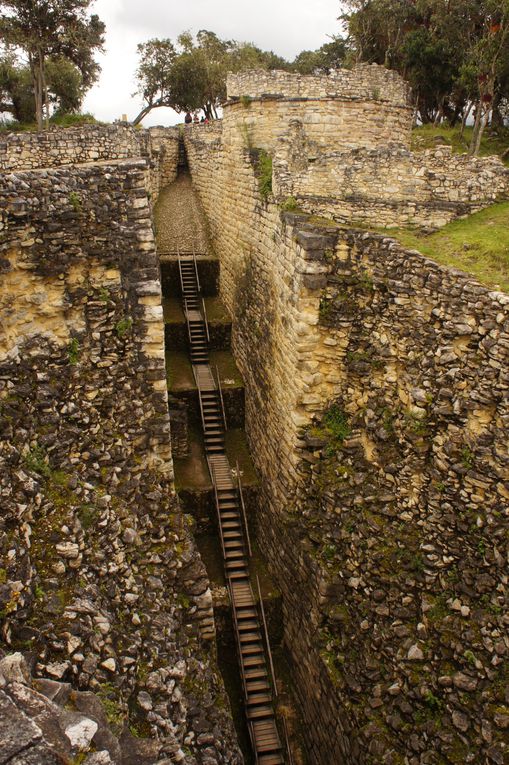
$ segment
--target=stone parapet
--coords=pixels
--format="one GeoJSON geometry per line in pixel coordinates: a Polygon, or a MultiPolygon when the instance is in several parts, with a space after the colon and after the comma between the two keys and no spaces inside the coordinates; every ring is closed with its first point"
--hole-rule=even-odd
{"type": "Polygon", "coordinates": [[[85,125],[80,127],[62,128],[54,128],[44,132],[12,133],[0,138],[0,173],[4,173],[115,161],[139,158],[145,158],[148,169],[146,184],[151,197],[155,200],[161,187],[173,181],[177,177],[179,134],[178,128],[151,128],[147,130],[136,129],[126,123],[113,125],[85,125]]]}
{"type": "Polygon", "coordinates": [[[103,126],[85,125],[80,127],[62,128],[54,128],[44,132],[11,133],[0,138],[0,171],[5,172],[54,167],[71,164],[82,164],[140,156],[140,145],[136,132],[129,125],[119,125],[103,126]]]}
{"type": "Polygon", "coordinates": [[[329,75],[305,75],[277,70],[252,70],[235,74],[229,73],[227,79],[227,104],[236,99],[245,98],[269,100],[279,99],[284,100],[361,100],[406,107],[410,106],[410,89],[407,83],[394,71],[375,64],[359,64],[350,69],[340,69],[332,70],[329,75]]]}

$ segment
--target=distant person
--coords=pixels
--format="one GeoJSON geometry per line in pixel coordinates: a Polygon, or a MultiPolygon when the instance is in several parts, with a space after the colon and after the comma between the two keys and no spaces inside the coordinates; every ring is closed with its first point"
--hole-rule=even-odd
{"type": "Polygon", "coordinates": [[[185,124],[191,124],[193,120],[192,116],[190,112],[187,112],[185,116],[185,124]]]}
{"type": "Polygon", "coordinates": [[[205,121],[205,116],[202,116],[200,122],[201,123],[205,123],[206,119],[205,121]]]}
{"type": "Polygon", "coordinates": [[[199,124],[199,118],[197,113],[195,113],[194,116],[193,120],[194,124],[199,124]]]}

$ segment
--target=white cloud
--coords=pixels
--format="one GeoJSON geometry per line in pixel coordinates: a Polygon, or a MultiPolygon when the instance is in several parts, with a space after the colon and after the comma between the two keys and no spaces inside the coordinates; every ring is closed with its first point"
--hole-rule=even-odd
{"type": "MultiPolygon", "coordinates": [[[[173,39],[184,30],[196,32],[200,29],[208,29],[217,33],[219,37],[253,42],[260,47],[291,59],[303,49],[315,49],[327,41],[328,37],[339,32],[338,17],[341,11],[340,2],[336,0],[270,0],[249,1],[243,0],[182,0],[175,2],[163,0],[96,0],[93,9],[106,24],[106,53],[98,57],[103,70],[100,80],[86,96],[84,110],[93,112],[98,119],[111,121],[125,115],[132,120],[141,108],[141,98],[132,96],[136,88],[135,73],[137,62],[136,44],[152,37],[168,37],[173,39]]],[[[144,120],[144,125],[173,124],[182,119],[170,109],[157,109],[144,120]]]]}

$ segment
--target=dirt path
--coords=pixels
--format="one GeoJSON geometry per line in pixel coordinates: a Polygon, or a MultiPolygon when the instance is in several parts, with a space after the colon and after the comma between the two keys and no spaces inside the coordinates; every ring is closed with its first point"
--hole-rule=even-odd
{"type": "Polygon", "coordinates": [[[193,246],[197,254],[208,254],[209,248],[205,217],[199,200],[192,186],[191,178],[188,173],[182,173],[175,182],[161,190],[154,212],[158,253],[162,257],[178,251],[185,252],[193,252],[193,246]]]}

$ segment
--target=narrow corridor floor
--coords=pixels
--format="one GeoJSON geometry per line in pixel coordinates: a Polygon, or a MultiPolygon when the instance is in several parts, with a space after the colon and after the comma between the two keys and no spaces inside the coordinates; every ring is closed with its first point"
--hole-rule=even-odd
{"type": "Polygon", "coordinates": [[[192,252],[194,247],[196,253],[208,253],[208,241],[205,217],[199,200],[193,188],[190,173],[184,172],[179,175],[176,181],[161,190],[154,212],[157,246],[159,255],[163,260],[166,255],[178,252],[192,252]]]}

